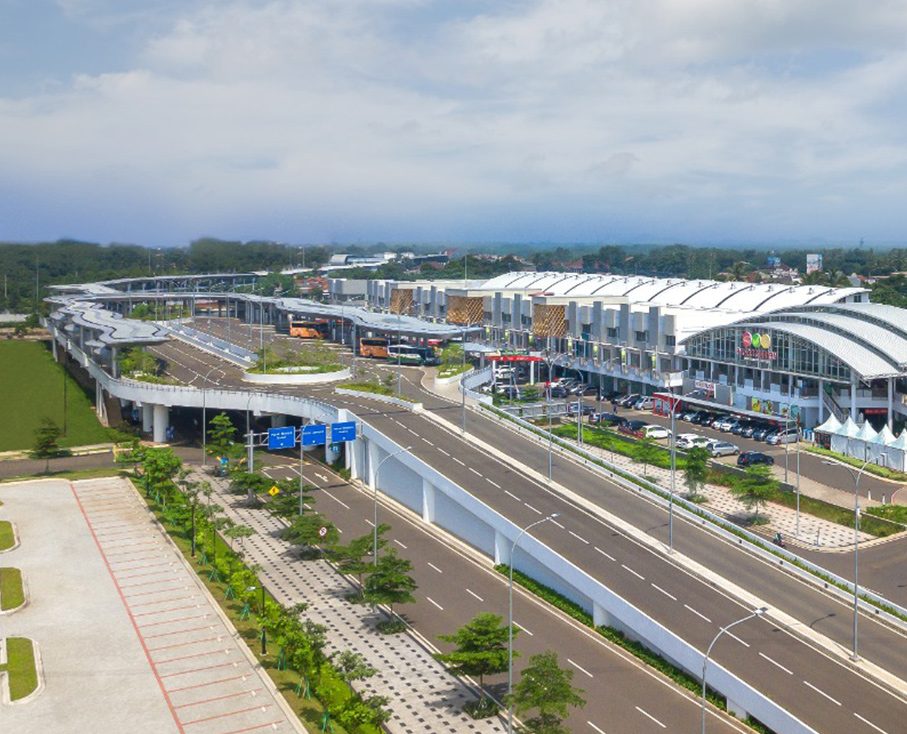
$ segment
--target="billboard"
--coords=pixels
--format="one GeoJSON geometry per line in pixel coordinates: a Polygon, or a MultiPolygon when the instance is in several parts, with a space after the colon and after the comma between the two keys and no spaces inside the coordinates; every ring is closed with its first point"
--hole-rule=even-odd
{"type": "Polygon", "coordinates": [[[823,270],[823,254],[807,254],[806,259],[806,274],[808,275],[815,272],[823,270]]]}

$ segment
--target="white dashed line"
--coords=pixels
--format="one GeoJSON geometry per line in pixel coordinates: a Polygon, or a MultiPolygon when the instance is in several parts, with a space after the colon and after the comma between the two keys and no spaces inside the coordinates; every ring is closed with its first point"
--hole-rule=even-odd
{"type": "Polygon", "coordinates": [[[664,729],[668,728],[663,723],[643,709],[638,706],[635,706],[636,710],[664,729]]]}
{"type": "Polygon", "coordinates": [[[606,552],[594,545],[594,549],[598,552],[603,555],[607,558],[612,561],[616,561],[616,558],[612,556],[606,552]]]}
{"type": "Polygon", "coordinates": [[[587,724],[595,731],[599,733],[597,734],[606,734],[606,732],[600,728],[590,721],[587,721],[587,724]]]}
{"type": "Polygon", "coordinates": [[[426,562],[428,563],[426,564],[439,573],[443,573],[443,571],[439,568],[430,562],[426,562]]]}
{"type": "Polygon", "coordinates": [[[404,549],[407,549],[407,546],[403,544],[403,543],[396,539],[394,539],[394,542],[404,549]]]}
{"type": "Polygon", "coordinates": [[[882,734],[888,734],[887,732],[871,722],[859,714],[854,712],[854,716],[860,720],[868,726],[874,729],[882,734]]]}
{"type": "Polygon", "coordinates": [[[465,464],[463,461],[456,457],[452,457],[455,462],[463,466],[465,466],[465,464]]]}
{"type": "Polygon", "coordinates": [[[783,671],[790,675],[793,675],[792,671],[787,668],[770,657],[759,651],[759,656],[763,658],[783,671]]]}
{"type": "Polygon", "coordinates": [[[419,434],[407,427],[407,430],[414,436],[419,437],[419,434]]]}
{"type": "Polygon", "coordinates": [[[531,510],[540,515],[542,514],[542,512],[534,507],[527,503],[524,503],[527,508],[531,510]]]}
{"type": "Polygon", "coordinates": [[[707,622],[712,624],[712,620],[700,612],[686,604],[684,604],[684,607],[707,622]]]}
{"type": "Polygon", "coordinates": [[[841,706],[841,703],[823,691],[812,684],[805,680],[804,679],[803,683],[836,705],[841,706]]]}
{"type": "Polygon", "coordinates": [[[729,632],[726,632],[727,635],[746,647],[749,648],[750,644],[746,642],[737,636],[733,633],[729,632]]]}
{"type": "Polygon", "coordinates": [[[443,607],[436,602],[432,599],[426,595],[426,599],[432,604],[440,610],[443,611],[443,607]]]}
{"type": "Polygon", "coordinates": [[[366,523],[372,527],[375,527],[374,522],[370,520],[367,518],[365,518],[366,523]]]}
{"type": "Polygon", "coordinates": [[[345,508],[349,510],[351,508],[347,504],[326,490],[322,490],[322,493],[332,499],[339,504],[345,508]]]}
{"type": "Polygon", "coordinates": [[[480,477],[482,477],[482,474],[473,468],[469,466],[469,470],[473,473],[480,477]]]}
{"type": "Polygon", "coordinates": [[[621,564],[621,567],[637,577],[642,580],[645,580],[645,577],[629,567],[624,564],[621,564]]]}
{"type": "Polygon", "coordinates": [[[499,484],[498,484],[494,481],[486,477],[486,481],[494,486],[499,489],[501,488],[499,484]]]}
{"type": "Polygon", "coordinates": [[[657,585],[651,582],[651,586],[660,592],[674,601],[678,601],[676,597],[664,589],[657,585]]]}
{"type": "Polygon", "coordinates": [[[550,522],[555,525],[561,529],[565,529],[565,526],[558,522],[558,521],[551,519],[550,522]]]}
{"type": "Polygon", "coordinates": [[[592,679],[594,677],[593,675],[575,662],[569,658],[567,658],[567,662],[592,679]]]}
{"type": "Polygon", "coordinates": [[[434,443],[423,437],[422,436],[422,440],[429,445],[434,447],[434,443]]]}
{"type": "Polygon", "coordinates": [[[568,531],[570,535],[571,535],[585,544],[589,544],[589,541],[572,531],[568,531]]]}
{"type": "Polygon", "coordinates": [[[474,592],[468,588],[465,588],[466,592],[468,593],[479,601],[483,603],[484,603],[484,599],[474,592]]]}
{"type": "Polygon", "coordinates": [[[445,455],[449,457],[452,455],[445,450],[439,447],[438,446],[438,450],[445,455]]]}
{"type": "Polygon", "coordinates": [[[508,490],[505,490],[505,494],[509,495],[509,496],[518,501],[522,501],[520,498],[508,490]]]}
{"type": "Polygon", "coordinates": [[[530,636],[534,636],[533,633],[522,625],[515,621],[514,622],[514,626],[517,626],[516,627],[530,636]]]}

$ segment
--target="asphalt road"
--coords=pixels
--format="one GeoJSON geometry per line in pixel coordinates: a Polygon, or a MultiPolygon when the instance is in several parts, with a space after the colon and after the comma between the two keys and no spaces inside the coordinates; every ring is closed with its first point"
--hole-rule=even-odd
{"type": "MultiPolygon", "coordinates": [[[[392,409],[367,399],[332,397],[332,402],[352,408],[362,418],[402,445],[415,444],[412,452],[516,522],[525,524],[553,511],[563,514],[557,527],[550,523],[537,528],[540,539],[702,650],[720,626],[741,617],[747,610],[717,590],[686,575],[683,571],[551,493],[545,485],[534,482],[443,430],[425,416],[392,409]]],[[[795,637],[762,621],[739,632],[736,647],[719,649],[716,658],[820,731],[840,731],[841,715],[847,715],[848,731],[898,731],[907,708],[903,703],[798,641],[795,637]]],[[[846,607],[738,552],[704,532],[681,523],[675,523],[675,547],[702,562],[847,647],[850,635],[846,607]]],[[[555,480],[590,498],[657,537],[664,536],[664,512],[563,459],[556,462],[555,480]]],[[[906,664],[904,638],[866,620],[862,626],[862,649],[864,656],[904,677],[906,664]]],[[[518,460],[538,467],[544,460],[536,446],[509,433],[487,418],[470,415],[470,431],[518,460]]],[[[187,381],[214,362],[209,355],[194,356],[200,364],[191,364],[191,348],[181,344],[156,348],[165,353],[175,349],[182,363],[173,372],[187,381]]],[[[416,391],[428,410],[437,410],[456,423],[460,409],[421,391],[411,376],[406,389],[416,391]]],[[[332,388],[298,392],[323,397],[332,388]]],[[[223,378],[231,383],[235,376],[225,366],[223,378]]]]}
{"type": "MultiPolygon", "coordinates": [[[[698,698],[675,686],[574,621],[540,604],[535,598],[517,589],[514,596],[514,619],[520,630],[515,638],[515,681],[531,655],[555,649],[561,665],[574,673],[573,684],[585,691],[586,707],[572,711],[568,723],[572,732],[634,733],[695,730],[700,714],[698,698]]],[[[412,575],[417,580],[416,602],[399,609],[423,636],[444,651],[453,646],[439,640],[439,635],[449,634],[480,612],[494,612],[507,621],[507,579],[435,531],[431,532],[421,522],[381,504],[378,521],[392,526],[385,539],[414,565],[412,575]]],[[[343,541],[372,532],[373,500],[319,464],[307,464],[302,471],[305,482],[318,488],[312,493],[316,508],[343,532],[343,541]]],[[[265,472],[273,478],[299,478],[298,459],[271,456],[265,472]]],[[[709,731],[741,732],[749,730],[723,715],[713,713],[709,718],[709,731]]],[[[485,683],[498,697],[506,692],[506,674],[489,677],[485,683]]]]}

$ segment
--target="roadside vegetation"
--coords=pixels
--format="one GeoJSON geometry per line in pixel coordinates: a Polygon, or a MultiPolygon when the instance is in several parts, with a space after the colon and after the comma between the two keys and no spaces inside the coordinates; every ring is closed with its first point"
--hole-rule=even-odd
{"type": "Polygon", "coordinates": [[[247,371],[254,373],[270,374],[283,372],[290,373],[318,374],[341,371],[343,367],[338,360],[338,354],[320,342],[301,342],[297,345],[282,342],[267,346],[256,353],[257,363],[247,371]]]}
{"type": "Polygon", "coordinates": [[[2,567],[0,570],[0,611],[8,611],[17,608],[23,604],[25,600],[22,576],[20,569],[12,567],[2,567]]]}
{"type": "MultiPolygon", "coordinates": [[[[862,460],[853,457],[845,456],[841,454],[819,446],[804,444],[803,449],[811,453],[830,458],[847,465],[860,469],[865,464],[862,460]]],[[[901,482],[907,482],[907,473],[902,472],[872,463],[868,463],[865,468],[865,472],[881,477],[901,482]]]]}
{"type": "Polygon", "coordinates": [[[38,685],[38,677],[33,643],[29,638],[11,637],[5,639],[7,659],[6,664],[0,664],[0,672],[5,672],[7,675],[10,697],[13,702],[24,698],[34,692],[38,685]]]}
{"type": "Polygon", "coordinates": [[[442,349],[440,354],[441,364],[438,368],[437,378],[447,378],[464,373],[472,369],[472,365],[464,359],[463,346],[459,344],[452,343],[442,349]]]}
{"type": "Polygon", "coordinates": [[[14,545],[16,540],[14,530],[11,522],[6,520],[0,520],[0,552],[1,552],[11,549],[14,545]]]}

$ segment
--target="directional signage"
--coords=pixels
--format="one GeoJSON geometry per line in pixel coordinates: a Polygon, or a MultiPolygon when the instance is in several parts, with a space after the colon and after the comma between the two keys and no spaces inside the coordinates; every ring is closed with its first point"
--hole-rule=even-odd
{"type": "Polygon", "coordinates": [[[346,422],[336,422],[331,424],[331,439],[333,443],[337,443],[356,440],[357,426],[356,421],[348,421],[346,422]]]}
{"type": "Polygon", "coordinates": [[[296,445],[296,439],[295,428],[291,426],[272,428],[268,429],[268,450],[278,450],[292,448],[296,445]]]}
{"type": "Polygon", "coordinates": [[[324,424],[311,424],[303,427],[302,432],[302,442],[303,446],[312,446],[327,444],[327,426],[324,424]]]}

